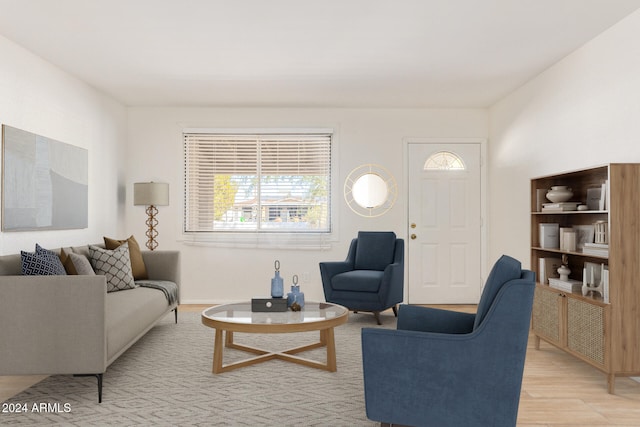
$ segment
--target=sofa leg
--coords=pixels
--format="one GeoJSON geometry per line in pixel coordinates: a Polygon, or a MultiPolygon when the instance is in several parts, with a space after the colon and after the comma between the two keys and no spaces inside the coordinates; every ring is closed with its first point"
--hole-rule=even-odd
{"type": "Polygon", "coordinates": [[[102,403],[102,399],[103,379],[103,374],[74,374],[74,377],[90,377],[92,376],[97,378],[98,392],[98,403],[102,403]]]}
{"type": "Polygon", "coordinates": [[[392,308],[393,312],[396,318],[398,315],[398,309],[397,305],[394,305],[392,308]]]}
{"type": "Polygon", "coordinates": [[[174,312],[175,318],[175,322],[177,325],[178,321],[178,309],[177,307],[173,310],[174,312]]]}
{"type": "Polygon", "coordinates": [[[373,313],[377,322],[378,325],[382,325],[380,318],[380,312],[376,311],[373,312],[373,313]]]}

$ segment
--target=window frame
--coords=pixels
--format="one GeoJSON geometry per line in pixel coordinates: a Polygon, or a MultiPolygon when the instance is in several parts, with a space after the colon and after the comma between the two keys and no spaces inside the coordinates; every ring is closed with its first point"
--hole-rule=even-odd
{"type": "Polygon", "coordinates": [[[267,231],[254,230],[250,231],[219,230],[203,231],[186,231],[187,187],[187,169],[185,157],[183,168],[183,208],[181,219],[182,242],[186,244],[227,247],[252,248],[286,248],[295,247],[299,249],[327,249],[336,241],[335,228],[337,213],[336,199],[337,169],[337,131],[333,128],[183,128],[180,134],[183,153],[186,157],[186,149],[185,134],[194,133],[207,133],[219,135],[284,135],[329,134],[331,139],[329,157],[329,190],[328,207],[329,211],[327,217],[329,224],[328,230],[318,231],[302,231],[292,232],[288,230],[275,231],[271,230],[267,231]]]}

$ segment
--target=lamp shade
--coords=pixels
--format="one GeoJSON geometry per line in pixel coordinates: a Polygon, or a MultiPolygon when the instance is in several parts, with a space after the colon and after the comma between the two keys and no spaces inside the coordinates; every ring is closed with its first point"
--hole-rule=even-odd
{"type": "Polygon", "coordinates": [[[144,182],[146,183],[134,183],[134,205],[159,206],[164,206],[169,205],[169,183],[144,182]]]}

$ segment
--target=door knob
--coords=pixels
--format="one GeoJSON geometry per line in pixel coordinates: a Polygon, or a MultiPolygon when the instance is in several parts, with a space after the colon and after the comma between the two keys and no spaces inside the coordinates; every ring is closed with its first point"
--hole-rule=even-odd
{"type": "Polygon", "coordinates": [[[413,240],[415,240],[417,238],[416,234],[411,234],[410,238],[413,240]]]}

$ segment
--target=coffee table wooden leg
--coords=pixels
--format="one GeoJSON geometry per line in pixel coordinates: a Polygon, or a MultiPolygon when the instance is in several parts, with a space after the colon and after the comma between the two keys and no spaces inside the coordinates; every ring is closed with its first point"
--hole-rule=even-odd
{"type": "MultiPolygon", "coordinates": [[[[213,360],[213,364],[212,371],[214,374],[221,373],[223,364],[222,360],[223,358],[223,330],[215,328],[215,333],[214,345],[213,360]]],[[[229,332],[227,332],[228,337],[229,332]]]]}
{"type": "Polygon", "coordinates": [[[331,372],[335,372],[337,370],[336,353],[334,334],[334,328],[329,328],[325,330],[325,336],[324,336],[327,354],[327,370],[331,372]]]}

